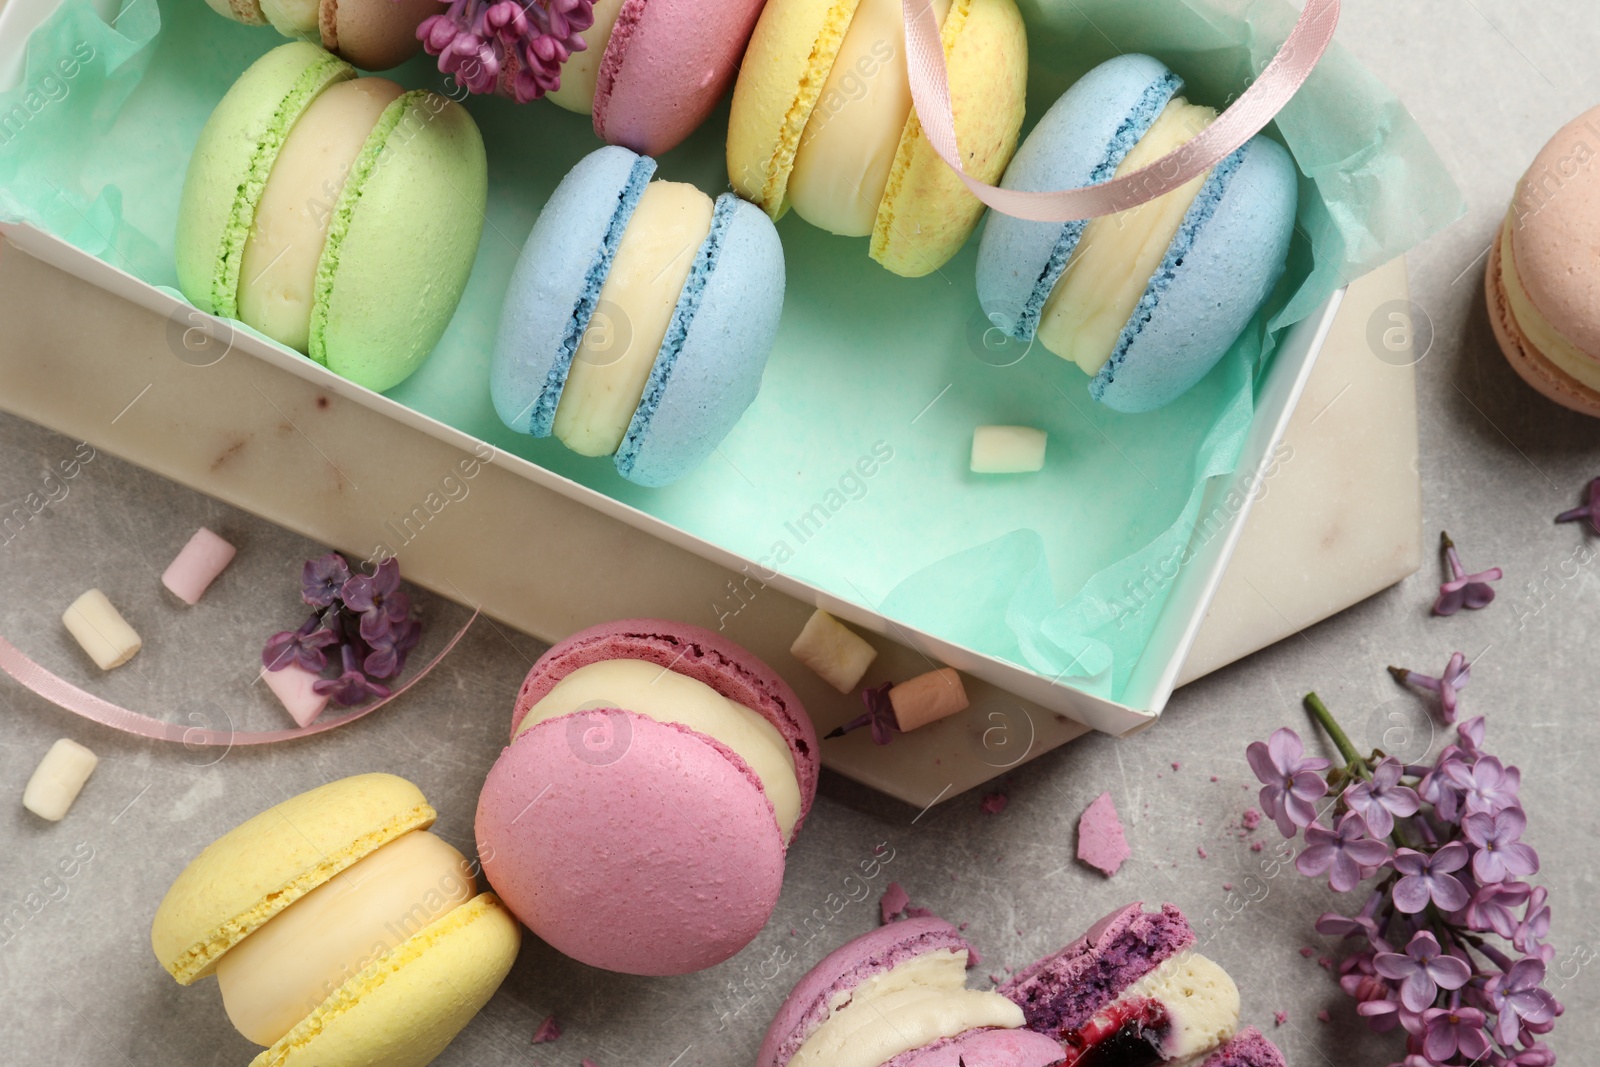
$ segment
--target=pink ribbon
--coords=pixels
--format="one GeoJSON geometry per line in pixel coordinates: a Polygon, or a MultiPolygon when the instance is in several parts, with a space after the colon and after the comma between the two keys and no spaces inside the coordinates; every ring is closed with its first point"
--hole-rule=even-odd
{"type": "Polygon", "coordinates": [[[150,739],[179,743],[192,747],[226,747],[268,744],[313,736],[354,723],[402,696],[435,669],[463,638],[480,612],[475,613],[434,659],[388,697],[342,717],[302,728],[245,733],[169,723],[120,707],[75,686],[32,660],[8,641],[0,637],[0,670],[43,699],[73,714],[123,732],[150,739]]]}
{"type": "Polygon", "coordinates": [[[983,203],[1006,214],[1030,221],[1065,222],[1117,214],[1176,190],[1217,165],[1266,127],[1284,108],[1310,76],[1331,43],[1341,12],[1340,0],[1308,0],[1293,31],[1262,75],[1203,133],[1161,159],[1134,173],[1094,186],[1050,192],[1014,191],[986,184],[965,173],[958,147],[947,71],[939,24],[930,0],[903,0],[910,84],[917,114],[929,143],[983,203]]]}

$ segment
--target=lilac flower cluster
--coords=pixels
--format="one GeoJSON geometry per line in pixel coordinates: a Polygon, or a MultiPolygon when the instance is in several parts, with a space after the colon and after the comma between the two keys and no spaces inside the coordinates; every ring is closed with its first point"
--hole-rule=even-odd
{"type": "Polygon", "coordinates": [[[268,640],[262,654],[263,667],[272,672],[294,665],[320,675],[329,665],[329,649],[338,649],[340,676],[315,682],[313,689],[341,706],[352,707],[374,697],[381,699],[391,694],[382,682],[402,673],[408,653],[419,643],[421,623],[412,618],[409,596],[400,588],[399,562],[392,558],[379,565],[374,575],[352,574],[346,560],[336,552],[306,563],[302,572],[302,598],[314,611],[298,630],[280,632],[268,640]]]}
{"type": "Polygon", "coordinates": [[[439,71],[452,75],[473,94],[488,94],[501,87],[508,73],[510,93],[519,104],[533,101],[560,88],[561,67],[573,53],[588,48],[582,33],[594,25],[594,0],[446,0],[447,11],[423,20],[416,33],[428,53],[438,57],[439,71]]]}
{"type": "Polygon", "coordinates": [[[1289,839],[1304,831],[1305,845],[1295,867],[1309,878],[1327,875],[1332,889],[1343,894],[1381,874],[1357,916],[1328,912],[1315,925],[1325,935],[1358,939],[1359,945],[1340,965],[1340,985],[1375,1031],[1404,1030],[1407,1054],[1399,1067],[1551,1067],[1556,1057],[1543,1040],[1564,1008],[1542,984],[1555,951],[1546,941],[1551,924],[1546,890],[1523,881],[1540,869],[1537,853],[1520,839],[1527,822],[1519,801],[1520,773],[1483,749],[1485,722],[1480,716],[1459,725],[1456,739],[1430,764],[1405,765],[1381,752],[1362,757],[1314,693],[1305,702],[1347,762],[1323,778],[1330,761],[1306,757],[1300,736],[1286,728],[1247,748],[1247,760],[1262,783],[1260,805],[1289,839]]]}

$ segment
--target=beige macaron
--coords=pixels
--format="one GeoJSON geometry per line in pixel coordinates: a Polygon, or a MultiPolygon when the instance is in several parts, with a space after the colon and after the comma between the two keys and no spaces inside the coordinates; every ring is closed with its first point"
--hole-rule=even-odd
{"type": "Polygon", "coordinates": [[[233,20],[249,25],[272,25],[286,37],[318,44],[363,70],[376,71],[396,67],[422,50],[416,31],[423,20],[442,9],[437,0],[205,0],[213,10],[233,20]]]}
{"type": "Polygon", "coordinates": [[[1600,417],[1600,253],[1600,118],[1599,107],[1570,122],[1544,147],[1523,179],[1490,253],[1485,289],[1492,328],[1511,366],[1528,383],[1551,400],[1587,415],[1600,417]]]}

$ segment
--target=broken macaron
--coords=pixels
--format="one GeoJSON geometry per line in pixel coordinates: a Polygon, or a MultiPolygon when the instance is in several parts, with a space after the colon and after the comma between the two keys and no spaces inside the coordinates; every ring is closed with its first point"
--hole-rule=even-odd
{"type": "Polygon", "coordinates": [[[1061,952],[1023,969],[993,992],[966,988],[965,974],[972,949],[956,928],[934,917],[915,918],[880,927],[831,953],[794,987],[766,1035],[756,1067],[1056,1067],[1200,1067],[1285,1067],[1281,1053],[1255,1029],[1239,1030],[1239,990],[1221,968],[1194,951],[1196,936],[1180,912],[1170,904],[1151,914],[1136,902],[1114,912],[1061,952]]]}

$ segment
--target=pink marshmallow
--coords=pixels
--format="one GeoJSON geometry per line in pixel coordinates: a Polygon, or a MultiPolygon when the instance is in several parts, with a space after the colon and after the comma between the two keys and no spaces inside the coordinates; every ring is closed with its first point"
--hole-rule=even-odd
{"type": "Polygon", "coordinates": [[[196,532],[163,574],[162,581],[167,589],[191,607],[197,604],[207,589],[236,556],[236,548],[208,529],[202,527],[196,532]]]}
{"type": "Polygon", "coordinates": [[[951,668],[942,668],[922,675],[893,687],[888,695],[899,728],[905,733],[965,710],[969,704],[959,673],[951,668]]]}
{"type": "Polygon", "coordinates": [[[330,697],[313,692],[313,684],[320,680],[319,676],[295,664],[291,664],[282,670],[264,672],[264,680],[299,726],[306,727],[312,724],[326,708],[330,697]]]}

